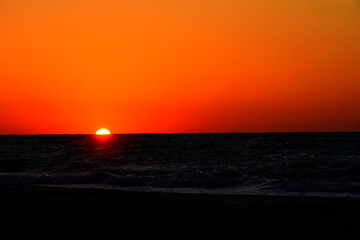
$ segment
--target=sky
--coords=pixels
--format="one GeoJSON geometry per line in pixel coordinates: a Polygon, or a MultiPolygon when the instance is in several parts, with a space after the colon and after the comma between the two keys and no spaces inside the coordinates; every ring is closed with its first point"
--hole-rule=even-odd
{"type": "Polygon", "coordinates": [[[360,131],[360,0],[126,0],[35,0],[0,0],[0,134],[76,134],[95,133],[97,129],[104,127],[115,133],[242,132],[350,131],[360,131]]]}

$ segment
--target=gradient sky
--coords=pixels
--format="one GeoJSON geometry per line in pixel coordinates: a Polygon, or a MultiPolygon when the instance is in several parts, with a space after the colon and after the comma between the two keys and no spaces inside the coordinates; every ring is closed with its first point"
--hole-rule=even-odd
{"type": "Polygon", "coordinates": [[[360,131],[360,0],[142,0],[35,0],[0,0],[0,134],[62,134],[93,133],[99,128],[104,127],[115,133],[194,132],[337,131],[360,131]]]}

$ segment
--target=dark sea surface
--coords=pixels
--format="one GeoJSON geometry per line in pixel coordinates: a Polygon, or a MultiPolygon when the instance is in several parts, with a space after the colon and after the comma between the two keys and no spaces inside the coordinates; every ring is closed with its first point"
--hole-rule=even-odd
{"type": "Polygon", "coordinates": [[[0,135],[0,184],[27,184],[95,188],[108,188],[125,190],[202,193],[231,194],[282,195],[360,197],[360,133],[251,133],[245,134],[236,133],[232,134],[125,134],[106,136],[84,135],[0,135]]]}

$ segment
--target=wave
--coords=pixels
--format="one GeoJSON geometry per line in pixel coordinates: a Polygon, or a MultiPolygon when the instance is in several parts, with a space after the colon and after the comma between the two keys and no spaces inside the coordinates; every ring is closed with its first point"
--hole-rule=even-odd
{"type": "Polygon", "coordinates": [[[262,179],[258,177],[245,175],[243,176],[231,177],[231,179],[209,176],[197,177],[199,178],[191,177],[177,176],[169,178],[162,176],[146,176],[126,175],[122,176],[111,172],[100,172],[98,173],[74,174],[38,174],[16,173],[0,173],[0,183],[5,184],[25,184],[68,187],[101,188],[107,188],[124,190],[141,190],[154,191],[177,192],[233,194],[279,195],[323,196],[337,196],[360,197],[360,182],[322,182],[306,181],[302,180],[298,181],[279,179],[262,179]]]}

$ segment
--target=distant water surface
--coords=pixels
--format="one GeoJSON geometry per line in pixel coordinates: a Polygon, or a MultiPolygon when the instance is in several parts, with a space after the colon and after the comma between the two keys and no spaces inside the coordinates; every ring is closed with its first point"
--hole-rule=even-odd
{"type": "Polygon", "coordinates": [[[97,188],[109,188],[144,191],[184,192],[230,194],[291,195],[312,195],[321,196],[360,197],[360,133],[276,133],[242,134],[130,134],[105,136],[85,135],[0,135],[0,184],[34,184],[58,186],[97,188]]]}

